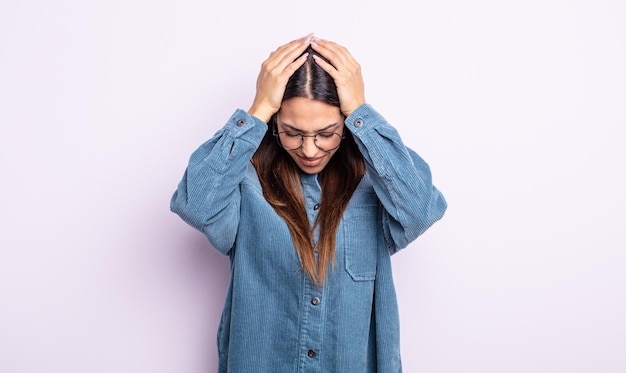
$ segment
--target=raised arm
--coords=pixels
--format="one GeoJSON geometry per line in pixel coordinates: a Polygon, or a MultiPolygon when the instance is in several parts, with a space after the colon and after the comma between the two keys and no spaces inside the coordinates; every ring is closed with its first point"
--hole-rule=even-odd
{"type": "Polygon", "coordinates": [[[437,221],[442,218],[447,208],[446,200],[440,191],[433,185],[430,167],[418,154],[404,145],[397,131],[378,113],[369,104],[362,104],[346,120],[346,126],[353,134],[366,162],[366,167],[376,193],[384,208],[383,220],[385,232],[390,252],[394,253],[408,245],[437,221]]]}
{"type": "Polygon", "coordinates": [[[365,101],[364,86],[360,66],[346,48],[330,41],[313,38],[312,47],[319,53],[328,59],[330,64],[319,58],[315,59],[318,64],[333,77],[339,94],[341,109],[346,118],[346,127],[352,132],[365,159],[367,169],[376,193],[384,208],[383,224],[390,252],[394,253],[406,246],[442,217],[447,207],[447,203],[439,190],[433,186],[430,169],[427,163],[413,151],[404,145],[397,131],[365,101]]]}
{"type": "Polygon", "coordinates": [[[233,246],[239,224],[241,199],[239,186],[244,179],[249,162],[259,145],[267,130],[267,123],[271,117],[280,107],[286,84],[289,78],[306,60],[306,55],[301,55],[310,44],[311,35],[292,41],[276,49],[263,63],[257,80],[256,93],[253,103],[248,112],[237,110],[223,127],[209,140],[200,146],[191,156],[184,175],[171,199],[170,208],[187,223],[205,234],[213,246],[226,255],[233,246]]]}
{"type": "Polygon", "coordinates": [[[188,224],[204,233],[215,248],[226,255],[234,243],[239,222],[240,193],[239,186],[245,175],[246,169],[252,156],[258,147],[267,129],[267,124],[241,110],[237,110],[231,117],[223,128],[216,133],[213,138],[201,145],[191,156],[183,177],[172,197],[170,204],[171,210],[180,216],[188,224]]]}

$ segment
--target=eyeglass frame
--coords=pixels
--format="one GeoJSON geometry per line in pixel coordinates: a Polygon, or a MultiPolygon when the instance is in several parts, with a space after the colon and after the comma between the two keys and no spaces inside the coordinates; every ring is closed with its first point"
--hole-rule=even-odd
{"type": "Polygon", "coordinates": [[[280,140],[279,136],[284,133],[288,133],[291,131],[284,131],[278,132],[276,126],[273,130],[273,135],[276,139],[276,140],[280,147],[288,151],[292,151],[301,149],[304,145],[304,137],[313,137],[314,141],[314,145],[319,149],[325,152],[330,152],[335,150],[340,147],[342,142],[345,138],[345,130],[340,134],[336,132],[330,131],[322,131],[316,134],[312,135],[306,135],[302,133],[296,134],[301,137],[301,143],[299,147],[295,148],[286,149],[280,140]],[[340,140],[337,146],[331,149],[324,149],[320,147],[317,143],[317,135],[324,133],[330,133],[339,136],[340,140]]]}

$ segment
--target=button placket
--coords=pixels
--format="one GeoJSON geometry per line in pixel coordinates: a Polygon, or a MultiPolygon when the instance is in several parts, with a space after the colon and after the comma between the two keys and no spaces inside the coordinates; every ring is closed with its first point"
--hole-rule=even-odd
{"type": "MultiPolygon", "coordinates": [[[[319,371],[320,357],[323,336],[325,328],[325,305],[321,302],[324,292],[324,288],[321,289],[307,276],[305,280],[302,294],[300,336],[299,345],[301,356],[300,364],[302,372],[319,371]]],[[[301,180],[307,215],[312,227],[319,212],[321,197],[321,188],[317,179],[317,175],[301,175],[301,180]]],[[[318,255],[316,245],[319,235],[319,225],[312,233],[311,241],[316,261],[318,255]]]]}
{"type": "Polygon", "coordinates": [[[302,324],[300,333],[301,363],[301,368],[303,372],[314,371],[318,371],[320,362],[320,356],[322,345],[322,341],[325,328],[325,305],[321,302],[324,296],[325,288],[321,288],[314,284],[310,278],[307,278],[302,289],[307,300],[302,306],[302,324]]]}

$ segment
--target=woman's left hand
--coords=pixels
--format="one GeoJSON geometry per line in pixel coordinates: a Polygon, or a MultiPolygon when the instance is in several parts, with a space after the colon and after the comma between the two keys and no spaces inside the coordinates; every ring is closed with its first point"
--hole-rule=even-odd
{"type": "Polygon", "coordinates": [[[359,63],[355,60],[346,48],[333,42],[313,37],[311,46],[314,50],[330,61],[330,64],[315,55],[313,56],[318,65],[330,75],[333,79],[337,88],[342,113],[347,117],[357,108],[365,102],[364,84],[359,63]]]}

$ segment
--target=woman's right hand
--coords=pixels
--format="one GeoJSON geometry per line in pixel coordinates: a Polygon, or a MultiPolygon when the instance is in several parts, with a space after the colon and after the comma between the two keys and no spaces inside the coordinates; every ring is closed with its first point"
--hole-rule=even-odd
{"type": "Polygon", "coordinates": [[[261,70],[257,79],[256,88],[256,94],[252,105],[248,111],[249,115],[253,115],[267,123],[270,119],[280,108],[286,85],[291,76],[306,60],[307,54],[300,56],[311,43],[312,33],[302,38],[294,40],[278,48],[262,63],[261,70]]]}

